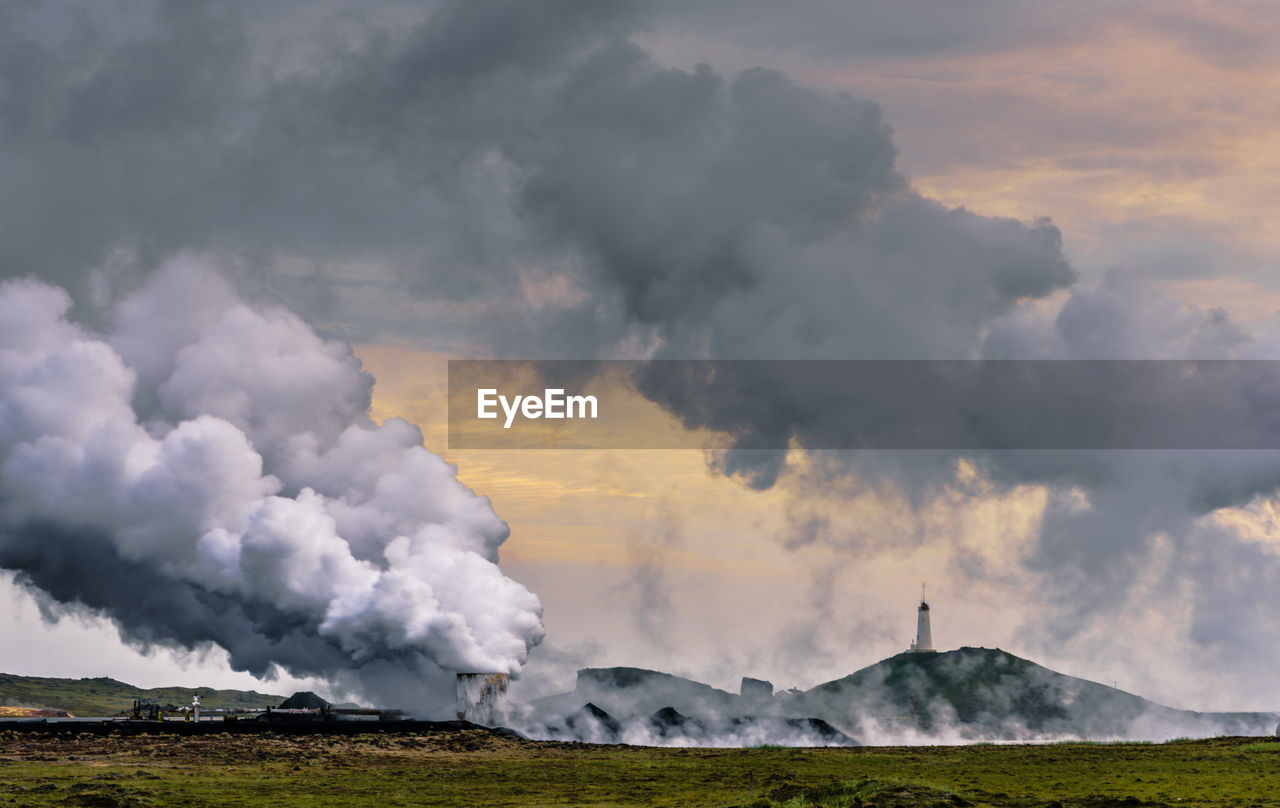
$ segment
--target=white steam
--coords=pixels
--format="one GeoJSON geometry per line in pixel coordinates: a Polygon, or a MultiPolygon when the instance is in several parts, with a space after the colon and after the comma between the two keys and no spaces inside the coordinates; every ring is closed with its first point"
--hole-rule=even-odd
{"type": "MultiPolygon", "coordinates": [[[[0,563],[50,600],[112,617],[128,641],[195,647],[216,643],[227,650],[234,667],[262,676],[279,669],[346,682],[367,694],[406,693],[405,684],[445,683],[451,670],[517,672],[543,635],[538,598],[499,571],[496,552],[509,533],[488,502],[457,482],[454,468],[424,448],[419,429],[397,418],[376,426],[367,415],[372,382],[345,344],[325,340],[287,310],[243,303],[206,261],[188,256],[168,264],[143,288],[117,305],[109,333],[95,334],[66,319],[71,300],[61,288],[25,279],[0,284],[0,563]]],[[[442,696],[419,692],[418,704],[442,703],[442,696]]]]}

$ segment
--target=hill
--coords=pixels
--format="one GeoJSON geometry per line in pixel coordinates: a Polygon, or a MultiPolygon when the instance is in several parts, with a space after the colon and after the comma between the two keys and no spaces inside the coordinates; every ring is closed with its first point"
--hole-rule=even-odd
{"type": "Polygon", "coordinates": [[[863,737],[917,731],[933,735],[954,733],[963,738],[1034,738],[1068,736],[1095,738],[1161,738],[1230,734],[1251,735],[1272,733],[1279,715],[1272,713],[1205,713],[1169,708],[1116,688],[1062,674],[1002,650],[968,647],[942,653],[904,653],[881,661],[842,678],[818,686],[796,697],[794,708],[820,716],[863,737]]]}
{"type": "MultiPolygon", "coordinates": [[[[1207,713],[1169,708],[1116,688],[1062,674],[1002,650],[966,647],[954,651],[900,654],[799,694],[787,692],[771,696],[744,697],[670,674],[636,668],[592,668],[580,670],[574,691],[534,701],[533,719],[549,729],[585,723],[597,729],[582,711],[587,704],[616,722],[631,717],[648,719],[667,708],[701,723],[750,717],[760,727],[764,718],[821,720],[862,743],[885,744],[918,742],[1073,738],[1157,740],[1224,735],[1270,735],[1275,730],[1280,713],[1207,713]]],[[[524,729],[539,738],[536,726],[524,729]]]]}
{"type": "Polygon", "coordinates": [[[29,677],[0,673],[0,706],[17,707],[32,707],[66,711],[75,716],[107,716],[129,711],[135,699],[151,700],[162,705],[189,705],[196,694],[200,696],[202,706],[209,708],[256,708],[279,705],[285,697],[249,691],[175,687],[144,689],[106,677],[72,679],[41,677],[29,677]]]}

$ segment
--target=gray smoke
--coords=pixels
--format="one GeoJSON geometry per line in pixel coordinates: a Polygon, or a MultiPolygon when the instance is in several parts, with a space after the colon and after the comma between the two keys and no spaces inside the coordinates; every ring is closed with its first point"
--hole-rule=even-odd
{"type": "Polygon", "coordinates": [[[0,563],[49,599],[112,618],[127,641],[195,648],[213,643],[227,650],[233,667],[263,677],[279,670],[320,677],[424,712],[453,697],[447,674],[454,671],[518,671],[543,632],[538,598],[498,570],[497,554],[509,531],[487,502],[457,482],[454,468],[424,448],[417,428],[398,418],[374,425],[366,413],[373,381],[343,343],[324,340],[286,309],[248,305],[203,259],[188,256],[169,263],[143,288],[117,305],[111,330],[96,334],[66,319],[70,300],[64,290],[28,279],[4,282],[0,294],[0,563]]]}

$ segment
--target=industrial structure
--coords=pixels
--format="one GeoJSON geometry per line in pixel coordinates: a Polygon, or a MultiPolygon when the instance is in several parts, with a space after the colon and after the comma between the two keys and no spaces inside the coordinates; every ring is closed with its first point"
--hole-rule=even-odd
{"type": "Polygon", "coordinates": [[[506,699],[510,681],[509,673],[457,673],[457,718],[481,725],[493,726],[505,719],[506,699]]]}
{"type": "Polygon", "coordinates": [[[930,653],[934,652],[931,635],[930,614],[930,608],[927,602],[924,584],[922,584],[922,596],[918,609],[917,630],[916,639],[910,644],[909,653],[930,653]]]}

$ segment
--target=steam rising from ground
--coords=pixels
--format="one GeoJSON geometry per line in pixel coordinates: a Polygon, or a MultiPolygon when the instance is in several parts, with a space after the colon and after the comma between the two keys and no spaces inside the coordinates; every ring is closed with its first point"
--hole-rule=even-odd
{"type": "Polygon", "coordinates": [[[267,677],[279,667],[295,675],[323,677],[364,695],[430,712],[440,712],[457,670],[517,672],[543,633],[539,599],[498,570],[498,549],[510,532],[487,501],[456,481],[455,469],[423,447],[419,429],[399,418],[375,425],[367,415],[372,381],[344,343],[324,340],[286,309],[248,305],[201,259],[186,257],[173,261],[117,306],[108,333],[95,334],[66,319],[71,301],[62,289],[31,280],[12,280],[0,288],[0,563],[39,592],[49,614],[85,608],[111,617],[127,641],[196,647],[213,643],[226,649],[234,668],[267,677]]]}

